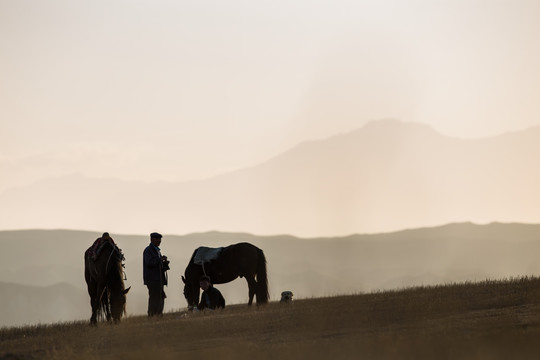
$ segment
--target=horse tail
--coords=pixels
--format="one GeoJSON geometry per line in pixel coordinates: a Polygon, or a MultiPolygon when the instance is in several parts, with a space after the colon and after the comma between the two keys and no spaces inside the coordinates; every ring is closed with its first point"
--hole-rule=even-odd
{"type": "Polygon", "coordinates": [[[262,250],[258,248],[257,274],[257,285],[256,300],[257,304],[267,303],[269,299],[268,284],[266,265],[266,259],[264,254],[262,250]]]}

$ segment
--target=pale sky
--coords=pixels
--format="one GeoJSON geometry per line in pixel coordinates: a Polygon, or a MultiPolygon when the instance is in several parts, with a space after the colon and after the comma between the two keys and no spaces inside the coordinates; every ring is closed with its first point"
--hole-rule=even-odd
{"type": "Polygon", "coordinates": [[[484,137],[540,125],[540,1],[536,0],[434,0],[230,1],[218,0],[192,1],[0,0],[0,191],[52,176],[81,173],[89,176],[151,181],[181,181],[198,179],[260,163],[306,140],[318,139],[357,129],[369,121],[390,118],[427,124],[445,135],[463,137],[484,137]]]}

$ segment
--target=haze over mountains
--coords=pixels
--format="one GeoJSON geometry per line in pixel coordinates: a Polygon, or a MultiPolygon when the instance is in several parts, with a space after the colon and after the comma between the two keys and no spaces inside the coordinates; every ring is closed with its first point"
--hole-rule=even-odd
{"type": "Polygon", "coordinates": [[[0,229],[37,228],[70,228],[127,233],[146,233],[156,230],[166,233],[184,233],[214,230],[247,232],[259,234],[291,234],[299,236],[328,236],[379,232],[465,221],[485,223],[493,221],[537,223],[540,210],[540,167],[534,154],[540,154],[540,127],[483,139],[460,139],[443,136],[426,125],[388,120],[373,122],[356,131],[321,140],[306,142],[257,166],[228,173],[205,180],[181,183],[155,183],[129,182],[103,178],[88,178],[77,174],[44,180],[30,186],[6,191],[0,195],[0,229]]]}

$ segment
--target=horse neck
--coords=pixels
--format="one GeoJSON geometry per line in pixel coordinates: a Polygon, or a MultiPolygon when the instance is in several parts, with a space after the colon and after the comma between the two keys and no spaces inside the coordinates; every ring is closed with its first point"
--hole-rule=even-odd
{"type": "Polygon", "coordinates": [[[109,271],[107,275],[107,283],[109,288],[110,286],[110,290],[118,290],[116,289],[122,290],[124,289],[123,276],[122,270],[121,269],[121,265],[118,263],[114,263],[109,271]]]}
{"type": "Polygon", "coordinates": [[[125,298],[124,289],[123,272],[121,264],[121,260],[117,259],[113,254],[113,258],[110,263],[107,275],[107,287],[110,294],[111,315],[115,321],[120,319],[122,315],[125,315],[125,298]]]}
{"type": "Polygon", "coordinates": [[[199,281],[193,281],[192,284],[193,289],[194,293],[193,300],[194,298],[194,306],[197,306],[200,296],[200,292],[199,281]]]}
{"type": "Polygon", "coordinates": [[[106,280],[107,286],[112,293],[116,294],[124,290],[123,276],[123,272],[122,268],[121,261],[116,255],[114,249],[110,248],[110,252],[107,252],[103,254],[106,259],[105,270],[106,268],[106,280]]]}
{"type": "Polygon", "coordinates": [[[190,284],[191,287],[194,294],[195,294],[198,300],[200,293],[199,280],[203,273],[199,274],[197,267],[198,266],[193,263],[193,256],[192,258],[186,269],[185,274],[186,283],[190,284]]]}

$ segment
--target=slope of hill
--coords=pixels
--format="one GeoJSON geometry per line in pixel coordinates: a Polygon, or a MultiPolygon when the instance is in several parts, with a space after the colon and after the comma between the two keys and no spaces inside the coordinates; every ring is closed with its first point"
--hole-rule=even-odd
{"type": "MultiPolygon", "coordinates": [[[[200,246],[218,247],[246,241],[260,247],[266,255],[271,299],[278,300],[282,290],[292,290],[298,298],[316,297],[419,285],[504,278],[515,276],[540,274],[540,263],[537,258],[540,248],[540,225],[502,224],[477,225],[470,223],[460,223],[431,228],[416,229],[384,234],[356,235],[338,238],[318,238],[304,239],[286,235],[265,237],[239,233],[198,233],[181,236],[165,235],[161,251],[171,259],[166,307],[167,311],[176,310],[187,306],[182,294],[183,285],[180,279],[194,250],[200,246]]],[[[66,282],[86,295],[83,271],[83,253],[100,234],[91,232],[59,230],[34,230],[30,231],[0,231],[0,246],[8,251],[0,251],[0,282],[43,287],[66,282]]],[[[142,251],[148,243],[148,236],[111,234],[126,256],[126,286],[132,287],[128,297],[127,309],[129,314],[142,314],[146,313],[147,291],[142,282],[142,251]]],[[[231,283],[218,286],[229,304],[247,303],[247,286],[244,279],[238,279],[231,283]]],[[[18,324],[28,323],[26,306],[16,300],[15,292],[2,291],[4,299],[10,299],[10,315],[22,315],[18,324]]],[[[76,319],[87,318],[90,310],[88,298],[76,303],[76,319]]],[[[53,308],[54,304],[42,304],[37,309],[53,308]]],[[[35,316],[31,322],[37,322],[44,317],[35,316]]],[[[39,294],[27,293],[28,298],[39,294]]]]}
{"type": "Polygon", "coordinates": [[[538,339],[540,332],[540,281],[537,277],[510,280],[405,289],[400,291],[301,300],[288,304],[271,303],[263,307],[235,306],[222,311],[191,313],[181,312],[169,313],[159,320],[131,316],[115,327],[100,324],[98,328],[89,327],[86,323],[69,323],[7,329],[0,329],[0,359],[115,359],[119,358],[140,359],[218,358],[223,359],[327,359],[331,358],[350,359],[366,358],[371,359],[536,359],[540,350],[538,339]]]}
{"type": "Polygon", "coordinates": [[[186,183],[151,183],[125,182],[112,179],[90,179],[79,175],[45,180],[32,186],[0,193],[0,228],[53,228],[108,229],[113,232],[144,233],[156,230],[172,233],[200,232],[215,229],[222,231],[243,231],[261,234],[287,233],[303,236],[334,236],[355,233],[378,232],[464,221],[484,222],[499,221],[536,222],[540,207],[540,192],[536,189],[540,180],[540,171],[532,154],[540,154],[540,127],[484,139],[460,139],[444,137],[425,125],[395,121],[381,121],[371,123],[356,131],[317,141],[306,142],[258,166],[229,173],[206,180],[186,183]]]}

